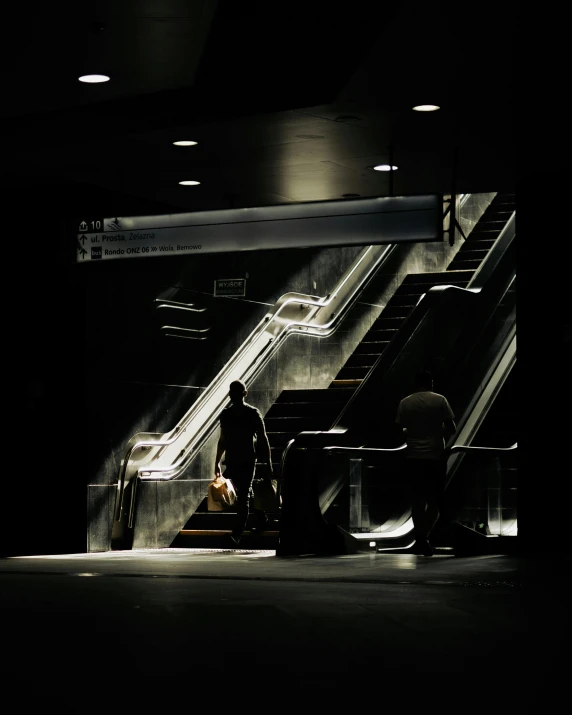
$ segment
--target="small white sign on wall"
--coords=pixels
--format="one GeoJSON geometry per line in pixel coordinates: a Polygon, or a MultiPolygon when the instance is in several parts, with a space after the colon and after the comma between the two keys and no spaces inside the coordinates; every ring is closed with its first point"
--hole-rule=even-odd
{"type": "Polygon", "coordinates": [[[215,279],[214,284],[214,296],[245,296],[245,290],[246,278],[232,278],[230,279],[215,279]]]}

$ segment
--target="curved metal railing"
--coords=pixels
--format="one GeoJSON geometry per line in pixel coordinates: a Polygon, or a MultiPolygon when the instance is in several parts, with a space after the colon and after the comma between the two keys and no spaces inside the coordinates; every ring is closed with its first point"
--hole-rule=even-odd
{"type": "MultiPolygon", "coordinates": [[[[316,337],[327,337],[334,332],[365,287],[397,247],[396,245],[376,245],[365,247],[329,295],[322,297],[290,292],[283,295],[271,310],[256,327],[240,348],[170,433],[138,433],[129,440],[120,468],[114,518],[118,520],[123,512],[126,487],[132,479],[138,477],[143,480],[172,480],[182,474],[216,427],[217,416],[228,401],[228,383],[237,378],[248,383],[257,377],[277,348],[294,332],[316,337]]],[[[128,521],[132,522],[135,490],[132,490],[128,521]]]]}

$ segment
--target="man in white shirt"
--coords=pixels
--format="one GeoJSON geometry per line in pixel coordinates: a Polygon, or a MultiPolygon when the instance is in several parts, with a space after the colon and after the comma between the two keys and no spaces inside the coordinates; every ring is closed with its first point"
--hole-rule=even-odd
{"type": "Polygon", "coordinates": [[[453,412],[447,400],[444,396],[433,391],[433,379],[430,372],[424,370],[415,377],[415,392],[401,400],[397,411],[396,422],[403,430],[407,445],[406,456],[406,471],[412,494],[412,516],[415,540],[414,553],[430,556],[434,553],[429,541],[429,536],[439,517],[439,505],[444,492],[446,475],[445,439],[455,435],[456,429],[453,412]]]}

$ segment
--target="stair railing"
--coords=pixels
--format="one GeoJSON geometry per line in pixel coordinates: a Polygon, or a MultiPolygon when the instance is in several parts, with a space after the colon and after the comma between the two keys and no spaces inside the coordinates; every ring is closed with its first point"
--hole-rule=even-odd
{"type": "MultiPolygon", "coordinates": [[[[138,433],[129,440],[124,458],[121,463],[118,479],[114,515],[116,521],[120,520],[125,510],[125,495],[127,487],[136,476],[142,480],[170,480],[179,477],[215,429],[220,411],[228,401],[228,385],[232,380],[240,379],[248,383],[258,376],[275,351],[290,334],[297,333],[324,338],[333,333],[366,286],[398,246],[394,245],[371,245],[363,249],[331,293],[324,297],[293,293],[285,293],[259,324],[170,433],[138,433]]],[[[132,489],[127,523],[132,527],[136,489],[132,489]]]]}

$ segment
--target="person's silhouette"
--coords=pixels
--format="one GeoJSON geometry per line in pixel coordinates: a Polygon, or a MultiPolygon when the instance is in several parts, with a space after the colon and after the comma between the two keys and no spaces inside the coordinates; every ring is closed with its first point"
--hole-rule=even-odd
{"type": "Polygon", "coordinates": [[[401,400],[397,411],[396,422],[403,430],[407,445],[406,456],[406,472],[411,492],[412,516],[415,541],[414,549],[415,553],[429,556],[433,554],[433,549],[429,542],[429,536],[439,517],[439,510],[446,483],[446,468],[445,437],[449,438],[456,433],[455,417],[447,399],[442,395],[433,391],[433,379],[430,371],[423,371],[416,375],[414,386],[415,392],[401,400]]]}
{"type": "Polygon", "coordinates": [[[270,447],[262,415],[258,409],[244,401],[248,393],[245,384],[237,379],[231,383],[229,389],[230,405],[224,409],[220,416],[220,433],[216,452],[214,473],[216,478],[221,476],[221,460],[224,454],[225,471],[224,476],[231,479],[237,493],[237,500],[235,504],[237,512],[236,520],[231,533],[231,541],[235,546],[239,544],[247,522],[251,506],[256,518],[256,532],[261,533],[265,528],[267,521],[266,512],[254,509],[252,485],[257,459],[267,464],[266,479],[271,479],[273,472],[270,447]]]}

